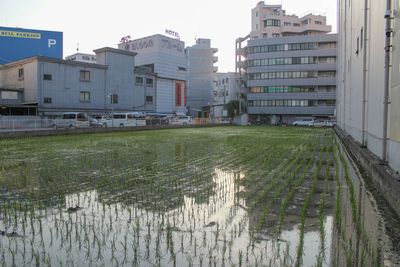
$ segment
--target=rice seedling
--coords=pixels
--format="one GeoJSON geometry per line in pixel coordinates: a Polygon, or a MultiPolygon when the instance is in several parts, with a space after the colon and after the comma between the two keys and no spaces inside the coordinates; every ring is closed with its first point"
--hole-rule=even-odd
{"type": "MultiPolygon", "coordinates": [[[[325,129],[250,127],[219,127],[207,129],[188,129],[96,134],[90,135],[0,140],[0,147],[8,157],[0,162],[0,229],[5,235],[0,237],[0,258],[3,265],[36,265],[41,266],[82,264],[86,265],[157,266],[279,266],[299,265],[306,261],[318,266],[325,266],[330,244],[326,243],[330,235],[326,228],[326,217],[335,215],[329,209],[329,197],[336,188],[336,226],[341,225],[341,188],[329,186],[332,166],[336,185],[342,182],[338,167],[344,164],[337,150],[327,148],[333,139],[332,133],[325,129]],[[308,249],[303,240],[314,230],[306,223],[313,218],[315,206],[317,210],[316,228],[320,235],[314,241],[322,244],[312,252],[303,254],[308,249]],[[319,176],[324,176],[324,191],[315,193],[319,176]],[[293,243],[285,241],[296,234],[293,243]],[[12,231],[19,235],[11,238],[12,231]],[[332,156],[334,166],[328,160],[332,156]]],[[[361,255],[372,255],[373,249],[364,249],[361,255]]],[[[354,223],[359,221],[356,208],[354,223]]],[[[369,238],[363,238],[361,242],[368,243],[369,238]]],[[[348,258],[355,254],[349,249],[348,258]]],[[[362,228],[359,236],[366,236],[362,228]]]]}

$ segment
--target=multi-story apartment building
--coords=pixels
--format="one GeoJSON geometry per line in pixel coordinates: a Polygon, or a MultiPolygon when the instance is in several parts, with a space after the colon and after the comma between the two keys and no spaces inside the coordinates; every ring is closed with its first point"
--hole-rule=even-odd
{"type": "Polygon", "coordinates": [[[239,94],[237,79],[237,74],[233,72],[226,73],[216,73],[217,79],[215,82],[215,87],[213,93],[211,112],[213,113],[213,117],[217,119],[220,118],[227,117],[228,115],[226,105],[227,104],[233,101],[237,101],[239,99],[238,92],[239,94]]]}
{"type": "Polygon", "coordinates": [[[160,113],[187,112],[186,106],[187,92],[187,65],[185,51],[185,45],[183,41],[165,36],[160,34],[150,36],[125,42],[118,44],[118,48],[137,53],[135,60],[137,66],[142,66],[150,68],[152,73],[154,73],[156,78],[153,85],[156,89],[155,94],[153,98],[155,111],[160,113]]]}
{"type": "Polygon", "coordinates": [[[351,2],[340,0],[339,7],[338,70],[337,115],[338,126],[357,141],[395,169],[400,171],[400,73],[399,69],[400,55],[397,51],[400,46],[400,1],[373,1],[355,0],[351,2]]]}
{"type": "Polygon", "coordinates": [[[252,9],[252,27],[250,35],[251,39],[258,38],[268,38],[303,35],[322,34],[331,32],[331,26],[326,24],[326,16],[310,14],[300,17],[293,15],[287,15],[285,10],[283,10],[281,5],[266,5],[264,1],[260,1],[255,8],[252,9]]]}
{"type": "Polygon", "coordinates": [[[238,38],[236,45],[236,71],[242,84],[246,89],[241,88],[241,93],[245,92],[247,99],[247,111],[251,120],[267,122],[280,121],[284,123],[290,123],[298,118],[311,117],[329,118],[335,116],[336,80],[336,34],[327,34],[332,28],[326,24],[326,17],[309,14],[300,18],[296,16],[288,16],[280,5],[266,5],[260,1],[252,11],[252,32],[245,38],[238,38]],[[242,47],[243,41],[247,41],[246,47],[242,47]]]}
{"type": "Polygon", "coordinates": [[[145,101],[142,91],[136,89],[134,84],[135,76],[134,70],[136,53],[113,48],[106,47],[95,50],[97,64],[46,57],[36,56],[6,64],[0,66],[0,84],[1,92],[0,104],[4,105],[15,112],[10,114],[42,115],[46,116],[57,115],[69,111],[79,111],[91,114],[96,114],[114,111],[133,111],[137,101],[145,101]],[[27,114],[24,110],[25,104],[29,104],[29,108],[35,107],[37,111],[27,114]]]}
{"type": "Polygon", "coordinates": [[[214,64],[218,61],[218,57],[214,54],[219,50],[215,48],[212,48],[210,39],[197,39],[195,45],[186,48],[187,64],[188,67],[187,72],[187,103],[192,115],[197,115],[199,110],[200,112],[205,107],[210,107],[212,100],[212,93],[215,89],[216,73],[218,69],[214,64]]]}

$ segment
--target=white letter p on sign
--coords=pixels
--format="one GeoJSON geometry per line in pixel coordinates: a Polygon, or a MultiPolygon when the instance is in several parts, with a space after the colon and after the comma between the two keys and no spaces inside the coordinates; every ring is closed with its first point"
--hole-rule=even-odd
{"type": "Polygon", "coordinates": [[[48,48],[52,48],[50,47],[56,45],[56,40],[54,39],[48,39],[48,48]]]}

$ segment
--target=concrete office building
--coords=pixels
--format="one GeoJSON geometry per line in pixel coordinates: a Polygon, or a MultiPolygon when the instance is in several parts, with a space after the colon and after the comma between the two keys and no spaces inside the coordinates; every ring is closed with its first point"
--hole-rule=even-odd
{"type": "Polygon", "coordinates": [[[198,111],[202,111],[204,107],[210,107],[212,100],[212,94],[215,88],[216,74],[218,68],[214,64],[219,60],[214,54],[219,50],[215,48],[211,48],[211,43],[210,39],[197,39],[195,45],[186,48],[187,64],[187,102],[191,115],[196,116],[198,111]]]}
{"type": "Polygon", "coordinates": [[[0,66],[0,86],[2,92],[0,101],[1,105],[7,104],[22,107],[27,104],[36,107],[38,114],[47,116],[56,115],[69,111],[81,111],[90,114],[97,114],[114,111],[133,111],[137,105],[145,105],[145,97],[143,97],[143,89],[137,91],[134,84],[135,78],[134,70],[136,53],[113,48],[107,47],[95,50],[97,64],[37,56],[17,61],[0,66]]]}
{"type": "Polygon", "coordinates": [[[296,16],[288,16],[280,5],[266,5],[260,1],[252,11],[252,30],[249,36],[236,40],[236,71],[239,75],[240,83],[246,87],[247,105],[247,111],[251,120],[269,123],[280,121],[284,123],[290,123],[299,118],[329,118],[335,115],[336,81],[336,34],[327,34],[332,28],[326,24],[326,17],[309,14],[300,18],[296,16]],[[246,48],[241,46],[247,40],[246,48]]]}
{"type": "Polygon", "coordinates": [[[154,35],[134,40],[128,40],[118,45],[119,48],[137,53],[135,66],[143,66],[151,69],[150,72],[155,74],[156,79],[154,83],[155,89],[155,94],[153,99],[155,111],[161,113],[171,113],[176,112],[183,113],[187,113],[186,104],[186,90],[187,67],[184,42],[159,34],[154,35]]]}
{"type": "Polygon", "coordinates": [[[226,105],[232,101],[237,101],[239,92],[236,73],[232,72],[226,73],[216,73],[217,79],[215,83],[215,88],[213,92],[212,106],[212,110],[213,114],[216,119],[223,118],[228,116],[227,112],[226,105]]]}
{"type": "Polygon", "coordinates": [[[357,141],[395,169],[400,171],[400,84],[399,59],[400,55],[397,51],[400,47],[400,22],[399,18],[400,10],[399,1],[373,1],[355,0],[350,2],[339,0],[339,9],[338,70],[337,115],[338,126],[357,141]]]}

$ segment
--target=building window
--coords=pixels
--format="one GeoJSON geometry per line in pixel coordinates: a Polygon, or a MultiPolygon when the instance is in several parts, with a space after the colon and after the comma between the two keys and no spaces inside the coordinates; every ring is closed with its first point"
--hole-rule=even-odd
{"type": "Polygon", "coordinates": [[[19,80],[23,80],[24,78],[24,70],[25,69],[22,68],[18,69],[18,78],[19,80]]]}
{"type": "Polygon", "coordinates": [[[43,80],[52,80],[52,75],[50,74],[44,74],[43,76],[43,80]]]}
{"type": "Polygon", "coordinates": [[[334,71],[320,71],[319,73],[318,71],[318,76],[321,77],[334,77],[336,76],[336,72],[334,71]]]}
{"type": "Polygon", "coordinates": [[[149,78],[146,78],[146,85],[153,86],[153,79],[149,78]]]}
{"type": "Polygon", "coordinates": [[[184,67],[178,67],[178,70],[182,71],[186,71],[188,69],[184,67]]]}
{"type": "MultiPolygon", "coordinates": [[[[288,71],[286,72],[273,72],[253,73],[249,73],[248,76],[249,80],[256,80],[275,79],[288,79],[309,78],[317,78],[317,72],[315,71],[288,71]]],[[[327,72],[321,72],[321,75],[328,75],[327,72]]],[[[329,77],[327,76],[319,76],[322,77],[329,77]]]]}
{"type": "Polygon", "coordinates": [[[293,23],[293,26],[296,27],[300,27],[300,24],[298,23],[293,23]]]}
{"type": "Polygon", "coordinates": [[[1,94],[1,99],[13,100],[17,100],[18,98],[18,92],[12,91],[2,91],[1,94]]]}
{"type": "Polygon", "coordinates": [[[44,97],[44,101],[42,101],[46,104],[51,104],[52,102],[52,98],[50,97],[44,97]]]}
{"type": "Polygon", "coordinates": [[[266,19],[268,20],[264,20],[264,27],[271,27],[269,26],[276,27],[280,27],[281,25],[281,21],[276,19],[266,19]]]}
{"type": "Polygon", "coordinates": [[[80,70],[80,81],[90,81],[90,71],[84,70],[80,70]]]}
{"type": "Polygon", "coordinates": [[[135,79],[135,83],[139,85],[143,85],[143,77],[136,77],[135,79]]]}
{"type": "Polygon", "coordinates": [[[90,92],[85,91],[81,91],[80,94],[80,102],[90,102],[90,92]]]}
{"type": "Polygon", "coordinates": [[[153,102],[153,96],[146,96],[146,102],[153,102]]]}
{"type": "Polygon", "coordinates": [[[116,94],[112,94],[110,98],[111,104],[118,104],[118,95],[116,94]]]}
{"type": "Polygon", "coordinates": [[[276,33],[272,33],[272,37],[275,38],[281,37],[280,36],[280,34],[276,33]]]}
{"type": "Polygon", "coordinates": [[[322,22],[320,21],[315,21],[313,22],[317,25],[322,25],[322,22]]]}
{"type": "Polygon", "coordinates": [[[318,48],[321,49],[331,49],[336,48],[336,42],[322,42],[318,44],[318,48]]]}
{"type": "Polygon", "coordinates": [[[284,26],[291,26],[291,22],[284,22],[284,26]]]}
{"type": "Polygon", "coordinates": [[[259,46],[255,46],[249,47],[248,51],[250,54],[255,53],[259,53],[276,52],[285,51],[306,50],[314,50],[320,48],[335,48],[337,43],[320,43],[320,44],[313,42],[309,42],[311,43],[301,43],[279,44],[269,45],[259,46]]]}

